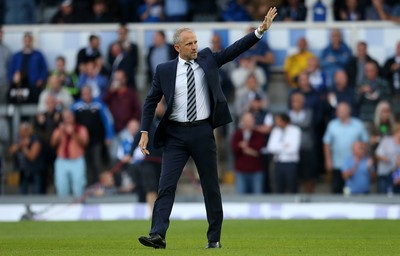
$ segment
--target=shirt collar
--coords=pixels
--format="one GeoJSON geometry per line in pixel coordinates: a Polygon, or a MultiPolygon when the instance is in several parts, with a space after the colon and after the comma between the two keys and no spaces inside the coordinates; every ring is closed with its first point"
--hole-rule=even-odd
{"type": "MultiPolygon", "coordinates": [[[[178,58],[179,62],[179,66],[180,65],[185,67],[187,65],[185,64],[187,61],[183,59],[179,56],[178,58]]],[[[193,60],[188,61],[191,62],[193,64],[196,62],[193,60]]]]}

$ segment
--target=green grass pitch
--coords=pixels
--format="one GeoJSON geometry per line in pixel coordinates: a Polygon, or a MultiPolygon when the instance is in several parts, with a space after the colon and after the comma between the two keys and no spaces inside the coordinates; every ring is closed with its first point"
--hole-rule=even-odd
{"type": "Polygon", "coordinates": [[[0,256],[15,255],[127,255],[235,255],[316,255],[320,256],[331,255],[372,255],[377,256],[400,255],[400,222],[395,220],[224,220],[221,242],[224,248],[209,250],[204,249],[206,242],[205,232],[207,228],[206,221],[182,221],[172,220],[167,237],[167,250],[158,250],[141,246],[137,239],[141,235],[146,235],[150,226],[150,221],[111,221],[55,222],[42,222],[26,221],[14,223],[0,223],[0,256]]]}

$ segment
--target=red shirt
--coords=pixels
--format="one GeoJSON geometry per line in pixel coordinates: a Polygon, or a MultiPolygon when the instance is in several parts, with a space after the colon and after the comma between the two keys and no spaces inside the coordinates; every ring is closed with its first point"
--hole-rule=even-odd
{"type": "Polygon", "coordinates": [[[251,131],[251,135],[249,139],[248,138],[248,143],[249,147],[257,151],[260,154],[257,156],[252,156],[244,153],[241,147],[239,147],[239,143],[244,140],[243,130],[239,128],[233,135],[232,142],[232,146],[234,157],[234,166],[235,170],[242,172],[251,173],[264,170],[262,155],[260,151],[265,145],[265,136],[261,133],[255,130],[251,131]]]}
{"type": "Polygon", "coordinates": [[[129,121],[132,119],[136,119],[140,121],[141,115],[141,107],[139,98],[136,92],[130,88],[125,88],[127,89],[123,91],[107,92],[104,97],[104,101],[107,105],[113,117],[114,121],[114,128],[117,133],[124,129],[129,121]]]}

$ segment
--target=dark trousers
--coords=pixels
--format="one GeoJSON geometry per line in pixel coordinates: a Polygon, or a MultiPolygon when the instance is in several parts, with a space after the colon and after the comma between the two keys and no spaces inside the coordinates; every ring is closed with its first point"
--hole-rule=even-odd
{"type": "Polygon", "coordinates": [[[42,180],[41,173],[40,171],[20,171],[20,193],[24,195],[30,194],[29,193],[29,189],[31,186],[31,193],[34,194],[40,194],[41,190],[41,184],[42,180]]]}
{"type": "Polygon", "coordinates": [[[294,162],[275,162],[275,175],[276,193],[280,193],[281,194],[286,192],[291,193],[297,193],[298,182],[297,175],[298,168],[298,164],[294,162]]]}
{"type": "Polygon", "coordinates": [[[155,203],[152,218],[152,225],[150,235],[157,233],[165,238],[169,223],[169,219],[174,201],[177,184],[187,160],[191,156],[195,162],[199,175],[205,203],[209,228],[208,226],[207,237],[209,241],[219,241],[220,239],[223,216],[222,204],[217,171],[216,146],[212,128],[209,122],[195,127],[183,127],[175,124],[171,124],[166,127],[166,141],[163,153],[162,168],[159,183],[158,197],[155,203]]]}
{"type": "Polygon", "coordinates": [[[102,171],[102,148],[103,146],[101,142],[97,142],[97,143],[89,145],[86,150],[85,154],[85,158],[87,165],[87,175],[88,183],[87,183],[89,186],[94,184],[98,182],[99,180],[99,176],[102,171]]]}
{"type": "Polygon", "coordinates": [[[340,169],[333,169],[332,174],[332,193],[335,194],[342,194],[343,192],[344,184],[344,180],[342,176],[342,173],[340,169]]]}

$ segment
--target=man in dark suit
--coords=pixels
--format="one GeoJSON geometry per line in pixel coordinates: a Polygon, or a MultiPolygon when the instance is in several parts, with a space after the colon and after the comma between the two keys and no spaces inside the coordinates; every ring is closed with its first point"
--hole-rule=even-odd
{"type": "Polygon", "coordinates": [[[262,24],[255,30],[225,49],[219,52],[212,52],[208,47],[198,53],[197,39],[195,33],[187,28],[178,29],[174,35],[174,47],[179,53],[179,57],[171,61],[161,64],[157,67],[151,88],[144,104],[141,128],[141,138],[139,143],[142,153],[146,155],[150,153],[146,148],[148,143],[148,132],[151,126],[157,104],[164,95],[167,105],[167,109],[157,128],[154,138],[154,148],[164,147],[161,173],[159,183],[158,197],[155,203],[152,218],[152,226],[148,237],[143,236],[138,239],[145,246],[164,249],[166,245],[165,238],[169,223],[169,219],[173,204],[178,180],[189,157],[192,157],[198,170],[204,198],[209,226],[207,233],[208,242],[206,248],[221,248],[220,238],[223,216],[222,204],[217,172],[216,147],[212,129],[232,121],[227,102],[219,82],[219,68],[224,64],[232,60],[248,49],[262,38],[263,33],[269,28],[276,15],[276,8],[270,8],[262,24]]]}

